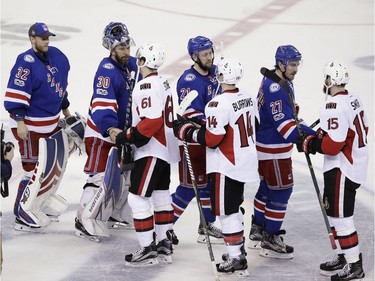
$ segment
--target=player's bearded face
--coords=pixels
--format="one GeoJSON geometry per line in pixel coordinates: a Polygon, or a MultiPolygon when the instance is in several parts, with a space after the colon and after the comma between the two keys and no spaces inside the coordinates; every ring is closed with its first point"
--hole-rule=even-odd
{"type": "Polygon", "coordinates": [[[115,60],[119,63],[124,66],[125,65],[128,63],[130,54],[130,47],[122,46],[123,45],[118,45],[113,51],[112,55],[113,55],[115,60]]]}
{"type": "Polygon", "coordinates": [[[209,71],[211,68],[213,64],[214,58],[214,54],[211,48],[207,50],[204,50],[199,52],[198,55],[197,63],[201,69],[205,71],[209,71]]]}
{"type": "Polygon", "coordinates": [[[42,54],[46,53],[48,51],[49,41],[49,37],[39,37],[38,36],[34,37],[35,41],[34,42],[34,46],[37,52],[41,53],[42,54]]]}

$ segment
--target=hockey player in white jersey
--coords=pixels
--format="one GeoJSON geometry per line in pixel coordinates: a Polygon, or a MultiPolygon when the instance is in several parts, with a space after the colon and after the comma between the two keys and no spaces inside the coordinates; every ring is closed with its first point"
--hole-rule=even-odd
{"type": "Polygon", "coordinates": [[[125,256],[126,265],[133,266],[156,264],[160,260],[170,263],[173,251],[171,237],[174,216],[169,189],[171,169],[171,164],[179,162],[178,141],[174,136],[172,127],[173,117],[173,102],[169,82],[158,74],[158,69],[163,63],[165,59],[164,49],[156,43],[145,43],[137,50],[136,57],[143,79],[135,85],[133,92],[132,114],[133,120],[132,127],[118,134],[116,141],[117,148],[127,144],[134,144],[134,154],[135,166],[131,174],[131,186],[129,192],[128,201],[133,213],[134,225],[141,248],[136,251],[125,256]]]}
{"type": "Polygon", "coordinates": [[[244,236],[243,215],[239,208],[243,201],[244,186],[245,182],[258,181],[259,177],[257,169],[258,165],[255,143],[255,126],[257,113],[255,99],[245,91],[239,89],[235,86],[240,80],[243,74],[242,64],[236,59],[226,58],[217,63],[216,76],[222,88],[222,93],[211,100],[205,107],[206,127],[198,128],[196,124],[190,121],[182,119],[174,122],[174,133],[181,140],[190,142],[194,141],[206,146],[206,170],[212,183],[211,202],[213,214],[217,215],[220,221],[227,251],[223,256],[223,261],[216,265],[218,272],[225,273],[238,271],[242,276],[247,274],[247,262],[244,244],[244,236]]]}
{"type": "Polygon", "coordinates": [[[324,189],[323,200],[333,233],[341,251],[332,260],[320,265],[322,275],[332,275],[330,280],[347,280],[360,279],[365,276],[362,265],[362,255],[359,248],[359,241],[353,218],[356,192],[360,185],[366,181],[368,164],[368,145],[367,141],[368,125],[362,101],[358,96],[348,91],[345,87],[349,80],[349,72],[347,66],[339,62],[328,62],[324,68],[324,90],[327,98],[323,107],[320,111],[320,121],[322,125],[319,136],[305,135],[300,136],[297,142],[297,147],[300,152],[315,154],[317,152],[324,154],[324,189]]]}

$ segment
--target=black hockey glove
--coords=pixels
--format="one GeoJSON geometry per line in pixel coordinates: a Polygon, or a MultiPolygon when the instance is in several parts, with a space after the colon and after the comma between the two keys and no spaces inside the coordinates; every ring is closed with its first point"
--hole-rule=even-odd
{"type": "Polygon", "coordinates": [[[131,170],[133,169],[135,164],[134,161],[132,153],[132,149],[130,145],[127,145],[123,144],[125,145],[120,145],[120,149],[119,147],[117,151],[118,155],[118,161],[120,165],[121,174],[124,171],[131,170]]]}
{"type": "Polygon", "coordinates": [[[195,123],[185,119],[181,119],[179,120],[174,120],[173,123],[173,128],[174,134],[179,140],[183,141],[192,142],[193,138],[193,134],[197,127],[195,123]]]}
{"type": "Polygon", "coordinates": [[[131,127],[126,130],[119,133],[116,138],[116,145],[119,150],[122,144],[123,145],[133,144],[137,147],[140,147],[148,143],[150,139],[139,132],[136,127],[131,127]]]}
{"type": "Polygon", "coordinates": [[[314,140],[318,139],[315,137],[317,136],[302,134],[297,137],[296,142],[297,149],[299,152],[303,152],[307,154],[315,154],[316,152],[316,150],[313,145],[314,140]]]}

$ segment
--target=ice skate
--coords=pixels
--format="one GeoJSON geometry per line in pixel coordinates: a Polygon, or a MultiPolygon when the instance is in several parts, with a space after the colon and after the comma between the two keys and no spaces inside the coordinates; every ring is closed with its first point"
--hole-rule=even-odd
{"type": "Polygon", "coordinates": [[[131,223],[126,221],[119,221],[112,217],[111,216],[108,220],[107,225],[109,229],[134,229],[134,224],[131,223]]]}
{"type": "Polygon", "coordinates": [[[360,254],[359,257],[360,258],[357,262],[353,263],[348,263],[343,267],[341,271],[331,277],[331,281],[341,281],[356,280],[360,280],[365,277],[365,274],[363,270],[362,263],[362,254],[360,254]]]}
{"type": "MultiPolygon", "coordinates": [[[[223,235],[221,230],[212,223],[208,223],[207,226],[207,230],[210,240],[211,244],[224,244],[223,235]]],[[[199,235],[197,241],[199,243],[205,243],[207,242],[206,239],[204,232],[203,225],[202,227],[201,223],[198,229],[198,233],[199,235]]]]}
{"type": "Polygon", "coordinates": [[[222,275],[226,276],[226,275],[242,277],[240,276],[248,276],[249,274],[247,270],[247,263],[246,256],[242,254],[236,257],[229,257],[224,261],[220,263],[216,264],[217,271],[219,272],[219,275],[222,275]]]}
{"type": "Polygon", "coordinates": [[[23,221],[16,217],[15,220],[15,224],[14,229],[18,231],[28,232],[35,233],[43,233],[45,232],[45,228],[43,227],[39,227],[31,226],[23,222],[23,221]]]}
{"type": "Polygon", "coordinates": [[[292,259],[294,250],[293,247],[285,244],[280,236],[276,234],[270,234],[264,231],[263,234],[263,238],[261,244],[261,250],[259,254],[260,256],[267,257],[282,259],[292,259]]]}
{"type": "Polygon", "coordinates": [[[331,276],[333,275],[343,268],[346,264],[346,262],[344,254],[337,254],[339,255],[335,255],[333,259],[324,263],[320,264],[320,273],[323,275],[327,276],[331,276]]]}
{"type": "Polygon", "coordinates": [[[75,217],[75,226],[76,230],[75,235],[81,238],[82,238],[95,242],[99,242],[101,241],[101,237],[99,236],[92,235],[88,232],[87,231],[77,217],[76,219],[75,217]]]}
{"type": "MultiPolygon", "coordinates": [[[[243,237],[243,241],[240,249],[241,253],[241,255],[245,256],[246,258],[247,254],[247,253],[244,246],[245,244],[245,237],[243,237]]],[[[224,253],[223,255],[222,253],[222,260],[224,261],[228,260],[229,256],[228,253],[224,253]]]]}
{"type": "Polygon", "coordinates": [[[264,228],[263,225],[259,225],[254,223],[254,218],[253,216],[252,223],[252,224],[249,235],[249,241],[248,248],[251,249],[259,249],[262,247],[260,247],[263,236],[263,232],[264,228]]]}
{"type": "Polygon", "coordinates": [[[142,247],[138,250],[132,253],[125,256],[125,265],[127,266],[136,267],[149,266],[154,265],[159,263],[157,257],[158,257],[158,253],[157,248],[155,241],[153,241],[150,245],[146,247],[142,247]]]}
{"type": "Polygon", "coordinates": [[[172,241],[171,242],[168,238],[164,238],[166,239],[161,240],[157,245],[158,258],[159,262],[171,264],[169,263],[172,263],[172,256],[173,252],[172,241]]]}
{"type": "Polygon", "coordinates": [[[167,232],[167,236],[170,241],[172,241],[173,246],[174,245],[178,245],[179,241],[179,240],[174,231],[175,230],[168,230],[167,232]]]}

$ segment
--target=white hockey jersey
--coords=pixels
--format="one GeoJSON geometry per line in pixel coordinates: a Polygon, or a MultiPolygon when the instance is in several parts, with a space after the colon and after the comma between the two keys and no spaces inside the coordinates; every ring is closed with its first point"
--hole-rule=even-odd
{"type": "Polygon", "coordinates": [[[137,128],[140,133],[151,138],[147,144],[135,149],[134,155],[134,159],[137,160],[141,158],[150,156],[159,158],[171,164],[180,161],[179,153],[178,142],[173,133],[173,104],[172,95],[168,81],[157,74],[151,74],[137,83],[134,88],[133,93],[132,114],[133,122],[132,126],[137,128]]]}
{"type": "Polygon", "coordinates": [[[226,91],[212,99],[205,107],[206,123],[206,130],[205,139],[207,144],[206,155],[206,167],[207,173],[217,172],[225,175],[232,179],[242,182],[249,182],[259,180],[257,155],[255,143],[255,116],[258,116],[255,99],[246,92],[237,89],[232,91],[226,91]]]}
{"type": "MultiPolygon", "coordinates": [[[[335,168],[339,168],[345,176],[354,182],[360,184],[366,181],[368,165],[368,145],[367,141],[368,125],[364,109],[363,104],[359,97],[354,94],[346,92],[342,92],[333,96],[329,96],[323,107],[320,111],[320,117],[321,129],[326,132],[331,140],[335,143],[340,143],[344,142],[344,146],[338,154],[334,155],[329,155],[325,154],[323,171],[325,172],[335,168]]],[[[323,142],[324,145],[324,137],[323,142]]]]}

